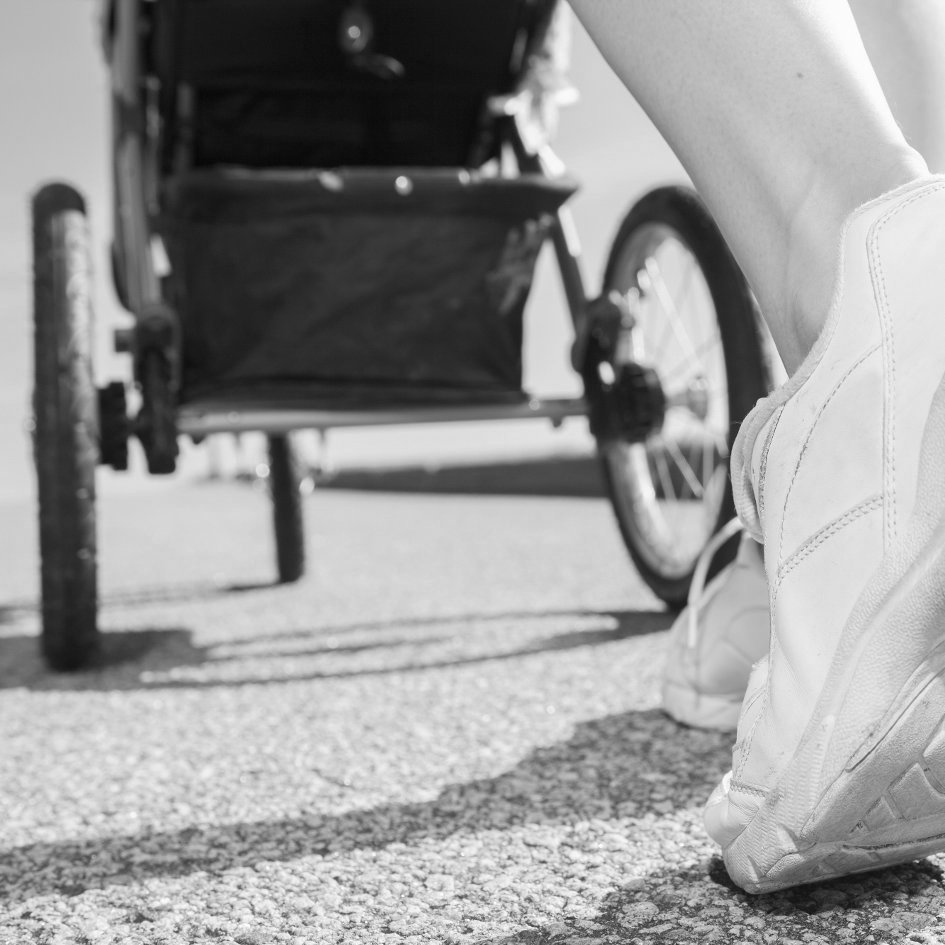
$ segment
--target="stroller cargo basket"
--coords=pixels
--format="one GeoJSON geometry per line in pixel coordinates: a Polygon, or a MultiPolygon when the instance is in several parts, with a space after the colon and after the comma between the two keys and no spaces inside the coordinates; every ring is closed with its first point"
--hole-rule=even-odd
{"type": "Polygon", "coordinates": [[[171,298],[181,318],[184,346],[182,403],[210,396],[285,392],[338,406],[495,402],[522,399],[522,317],[538,254],[556,210],[575,191],[572,182],[529,175],[508,179],[455,169],[353,169],[330,171],[210,169],[191,172],[168,181],[161,227],[172,265],[171,298]]]}

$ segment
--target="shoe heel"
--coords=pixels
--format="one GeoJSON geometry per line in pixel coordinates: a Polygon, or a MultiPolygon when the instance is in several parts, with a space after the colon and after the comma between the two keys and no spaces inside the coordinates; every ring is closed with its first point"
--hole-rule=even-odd
{"type": "Polygon", "coordinates": [[[739,864],[733,879],[749,891],[762,892],[902,863],[945,850],[945,503],[940,483],[945,460],[945,374],[933,398],[923,433],[914,509],[906,531],[887,554],[847,624],[831,672],[800,747],[757,814],[724,855],[730,871],[739,864]]]}

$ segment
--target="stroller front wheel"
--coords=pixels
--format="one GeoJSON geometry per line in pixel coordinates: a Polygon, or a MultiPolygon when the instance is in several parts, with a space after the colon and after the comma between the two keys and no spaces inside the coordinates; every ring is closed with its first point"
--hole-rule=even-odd
{"type": "Polygon", "coordinates": [[[95,471],[98,459],[98,415],[92,365],[91,273],[85,204],[81,194],[65,184],[51,184],[39,190],[32,202],[34,266],[34,351],[33,442],[38,481],[42,602],[42,651],[49,665],[56,670],[73,670],[84,666],[98,649],[95,490],[95,471]]]}
{"type": "MultiPolygon", "coordinates": [[[[605,273],[603,296],[615,292],[627,302],[628,319],[613,336],[606,360],[619,375],[622,366],[644,373],[658,387],[661,423],[645,437],[610,438],[599,445],[603,472],[622,537],[641,576],[658,597],[674,608],[685,603],[696,562],[711,536],[735,514],[727,468],[729,453],[739,423],[769,386],[762,350],[759,317],[753,295],[711,216],[693,190],[667,186],[647,194],[628,212],[613,243],[605,273]]],[[[717,558],[716,569],[724,565],[734,553],[734,542],[717,558]]]]}

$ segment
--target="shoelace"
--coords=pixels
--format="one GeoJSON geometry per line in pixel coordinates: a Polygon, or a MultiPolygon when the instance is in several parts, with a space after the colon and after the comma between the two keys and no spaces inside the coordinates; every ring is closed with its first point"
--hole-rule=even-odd
{"type": "Polygon", "coordinates": [[[711,538],[702,551],[695,567],[687,599],[688,620],[687,629],[687,646],[691,649],[698,644],[698,611],[702,603],[708,571],[717,552],[725,543],[745,528],[737,517],[729,521],[711,538]]]}

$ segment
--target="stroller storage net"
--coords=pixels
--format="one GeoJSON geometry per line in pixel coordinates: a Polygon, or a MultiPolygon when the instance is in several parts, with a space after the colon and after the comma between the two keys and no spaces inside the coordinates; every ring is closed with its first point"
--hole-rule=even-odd
{"type": "Polygon", "coordinates": [[[354,170],[342,172],[195,172],[172,187],[164,230],[172,265],[172,301],[183,317],[185,397],[229,391],[261,394],[277,386],[344,404],[490,401],[521,398],[522,318],[536,259],[553,211],[572,193],[571,184],[534,178],[506,180],[445,171],[410,176],[389,171],[354,170]]]}

